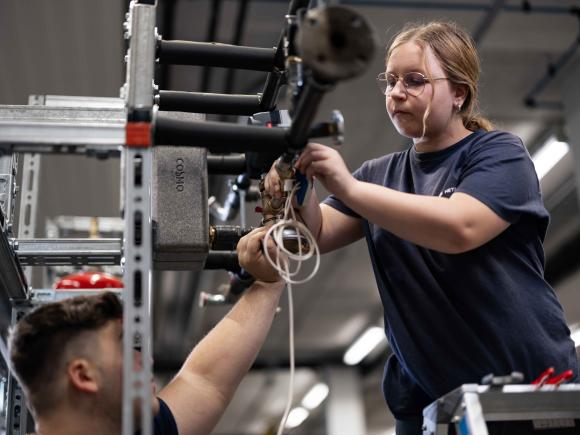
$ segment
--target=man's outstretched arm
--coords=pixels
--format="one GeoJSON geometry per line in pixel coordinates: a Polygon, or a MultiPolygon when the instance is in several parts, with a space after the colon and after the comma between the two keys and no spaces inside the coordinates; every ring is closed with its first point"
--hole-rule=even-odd
{"type": "Polygon", "coordinates": [[[167,403],[175,417],[180,434],[209,434],[217,423],[242,379],[250,368],[271,326],[284,284],[262,255],[261,241],[267,230],[259,228],[241,239],[238,245],[238,256],[241,266],[258,279],[241,297],[234,307],[193,350],[174,379],[158,395],[167,403]]]}

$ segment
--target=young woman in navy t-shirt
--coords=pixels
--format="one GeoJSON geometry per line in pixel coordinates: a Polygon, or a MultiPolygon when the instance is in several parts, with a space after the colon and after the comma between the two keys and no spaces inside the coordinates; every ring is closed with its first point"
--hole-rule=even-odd
{"type": "MultiPolygon", "coordinates": [[[[321,144],[309,143],[295,165],[308,179],[316,178],[332,195],[320,204],[313,194],[299,212],[317,239],[321,252],[333,251],[365,236],[385,313],[385,331],[394,353],[387,363],[383,385],[386,401],[397,419],[397,434],[421,434],[422,409],[440,396],[464,383],[478,383],[485,374],[505,375],[515,371],[523,372],[528,383],[552,365],[560,372],[571,368],[577,377],[578,367],[574,345],[556,294],[544,279],[544,255],[542,245],[549,219],[541,198],[538,180],[531,159],[520,139],[506,132],[493,131],[490,122],[477,115],[477,84],[480,70],[478,56],[473,41],[465,31],[452,23],[436,22],[405,27],[394,39],[386,55],[386,70],[377,79],[384,94],[388,115],[398,132],[414,142],[409,149],[366,162],[352,175],[337,151],[321,144]]],[[[273,169],[266,178],[266,188],[272,195],[280,195],[278,177],[273,169]]]]}

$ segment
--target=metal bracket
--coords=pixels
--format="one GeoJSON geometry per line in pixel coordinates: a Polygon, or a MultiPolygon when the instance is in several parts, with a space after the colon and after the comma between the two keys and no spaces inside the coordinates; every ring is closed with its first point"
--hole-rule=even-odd
{"type": "MultiPolygon", "coordinates": [[[[11,371],[9,371],[8,378],[8,383],[7,406],[6,425],[7,433],[11,435],[25,435],[27,432],[27,425],[29,412],[27,406],[24,393],[21,387],[11,371]]],[[[30,305],[18,305],[13,307],[11,323],[13,325],[24,315],[30,310],[30,305]]]]}

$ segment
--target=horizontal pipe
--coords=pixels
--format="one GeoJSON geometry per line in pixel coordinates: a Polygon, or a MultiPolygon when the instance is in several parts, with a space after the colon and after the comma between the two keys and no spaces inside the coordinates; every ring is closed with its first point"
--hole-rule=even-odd
{"type": "Polygon", "coordinates": [[[286,135],[288,130],[284,128],[270,128],[255,126],[249,126],[217,122],[197,122],[172,119],[159,111],[155,119],[154,136],[155,145],[191,146],[208,148],[212,152],[220,153],[254,151],[269,152],[281,154],[287,147],[286,135]]]}
{"type": "Polygon", "coordinates": [[[184,41],[168,41],[160,40],[158,46],[158,59],[161,64],[188,65],[206,66],[232,68],[269,72],[275,68],[276,48],[261,48],[238,46],[216,43],[208,43],[184,41]]]}
{"type": "Polygon", "coordinates": [[[241,270],[239,265],[236,251],[219,251],[209,251],[206,260],[205,264],[204,269],[209,270],[216,270],[214,269],[227,270],[233,272],[239,273],[241,270]]]}
{"type": "Polygon", "coordinates": [[[244,173],[246,170],[246,157],[243,155],[236,155],[232,156],[228,155],[207,155],[208,174],[227,175],[234,175],[244,173]]]}
{"type": "Polygon", "coordinates": [[[171,91],[161,90],[156,98],[160,110],[165,111],[180,111],[194,113],[205,113],[229,115],[245,115],[249,116],[261,111],[260,104],[260,95],[230,95],[210,93],[193,92],[171,91]]]}
{"type": "Polygon", "coordinates": [[[238,241],[253,230],[252,226],[245,228],[240,226],[230,225],[215,225],[210,228],[210,247],[212,251],[224,251],[228,250],[235,251],[238,241]]]}

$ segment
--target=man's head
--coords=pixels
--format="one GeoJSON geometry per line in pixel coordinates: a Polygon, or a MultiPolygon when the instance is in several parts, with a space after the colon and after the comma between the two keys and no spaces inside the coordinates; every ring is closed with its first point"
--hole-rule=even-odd
{"type": "Polygon", "coordinates": [[[45,416],[69,402],[80,406],[97,398],[108,400],[109,408],[114,415],[109,416],[115,419],[120,418],[122,394],[122,306],[117,296],[109,291],[97,296],[80,296],[41,306],[23,317],[11,330],[9,342],[12,367],[16,376],[27,394],[29,404],[37,418],[45,416]]]}

